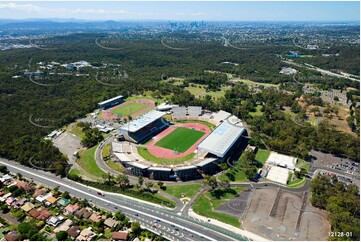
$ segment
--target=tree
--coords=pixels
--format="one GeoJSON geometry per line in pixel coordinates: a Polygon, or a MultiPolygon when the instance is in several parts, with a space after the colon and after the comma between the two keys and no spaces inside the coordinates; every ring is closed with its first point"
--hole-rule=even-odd
{"type": "Polygon", "coordinates": [[[222,170],[226,170],[228,167],[229,166],[225,163],[221,163],[219,166],[222,170]]]}
{"type": "Polygon", "coordinates": [[[56,233],[56,237],[58,241],[65,241],[68,237],[68,233],[65,231],[58,231],[60,232],[56,233]]]}
{"type": "Polygon", "coordinates": [[[139,222],[133,222],[131,226],[131,229],[134,234],[137,235],[140,233],[141,229],[139,222]]]}
{"type": "Polygon", "coordinates": [[[116,180],[120,187],[123,189],[127,188],[130,184],[130,182],[128,176],[124,174],[121,174],[117,176],[116,180]]]}
{"type": "Polygon", "coordinates": [[[154,185],[154,183],[150,181],[148,182],[146,182],[145,185],[147,188],[148,189],[152,188],[154,185]]]}
{"type": "Polygon", "coordinates": [[[220,186],[224,188],[230,188],[230,180],[227,178],[226,178],[222,180],[220,186]]]}
{"type": "Polygon", "coordinates": [[[211,190],[213,190],[217,188],[218,186],[217,178],[214,176],[212,176],[206,175],[204,181],[203,180],[204,185],[212,187],[211,188],[211,190]]]}
{"type": "Polygon", "coordinates": [[[142,176],[138,176],[138,183],[141,188],[144,182],[144,178],[142,176]]]}
{"type": "Polygon", "coordinates": [[[126,218],[124,214],[118,211],[114,214],[115,219],[118,221],[122,221],[126,218]]]}
{"type": "Polygon", "coordinates": [[[162,190],[164,187],[164,182],[160,181],[159,180],[157,184],[162,190]]]}
{"type": "Polygon", "coordinates": [[[9,173],[9,172],[6,166],[4,165],[0,165],[0,172],[5,174],[9,173]]]}

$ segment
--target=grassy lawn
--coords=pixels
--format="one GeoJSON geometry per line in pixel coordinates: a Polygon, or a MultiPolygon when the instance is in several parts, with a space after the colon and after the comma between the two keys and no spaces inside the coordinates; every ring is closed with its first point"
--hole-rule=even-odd
{"type": "Polygon", "coordinates": [[[103,159],[108,166],[114,170],[122,173],[126,170],[125,169],[120,163],[112,161],[110,158],[111,143],[108,143],[103,147],[102,154],[103,159]]]}
{"type": "Polygon", "coordinates": [[[311,163],[309,162],[304,161],[306,160],[300,159],[298,157],[297,162],[297,167],[306,169],[308,171],[311,165],[311,163]]]}
{"type": "Polygon", "coordinates": [[[179,158],[168,159],[164,159],[159,157],[157,157],[148,152],[147,148],[143,147],[137,147],[138,154],[148,161],[154,162],[160,164],[180,164],[192,159],[195,155],[195,153],[192,153],[186,156],[179,158]]]}
{"type": "Polygon", "coordinates": [[[148,105],[140,103],[132,102],[131,102],[124,104],[124,105],[117,108],[111,111],[112,114],[121,115],[119,116],[126,117],[130,115],[148,107],[148,105]]]}
{"type": "Polygon", "coordinates": [[[75,135],[75,136],[81,140],[85,137],[85,135],[83,131],[81,130],[83,129],[76,124],[78,123],[74,124],[72,128],[69,131],[70,133],[75,135]]]}
{"type": "Polygon", "coordinates": [[[247,180],[247,178],[243,170],[236,168],[233,167],[229,169],[221,175],[219,177],[220,180],[223,180],[227,178],[232,182],[242,182],[247,180]]]}
{"type": "Polygon", "coordinates": [[[257,105],[256,110],[256,112],[250,112],[249,114],[253,117],[255,117],[262,116],[263,112],[261,111],[262,107],[262,105],[257,105]]]}
{"type": "Polygon", "coordinates": [[[270,151],[263,149],[258,149],[256,156],[256,158],[255,159],[263,164],[265,164],[265,163],[269,156],[270,155],[270,151]]]}
{"type": "Polygon", "coordinates": [[[74,168],[70,170],[69,173],[71,175],[75,175],[80,176],[80,171],[78,169],[74,168]]]}
{"type": "Polygon", "coordinates": [[[187,197],[191,198],[198,192],[201,187],[201,184],[188,184],[190,185],[174,186],[166,186],[166,188],[165,192],[175,197],[180,198],[181,198],[181,194],[184,193],[185,197],[187,197]]]}
{"type": "Polygon", "coordinates": [[[289,182],[287,186],[291,188],[296,188],[301,187],[305,184],[306,180],[306,178],[304,177],[300,179],[296,179],[294,180],[289,182]]]}
{"type": "Polygon", "coordinates": [[[83,150],[79,151],[80,159],[77,160],[77,162],[85,171],[91,175],[101,178],[102,178],[103,175],[108,175],[98,167],[94,159],[94,155],[97,147],[97,145],[93,147],[86,150],[83,150]]]}
{"type": "Polygon", "coordinates": [[[172,150],[177,150],[177,151],[182,153],[186,151],[206,133],[204,132],[187,128],[179,127],[181,128],[177,128],[169,134],[157,142],[155,145],[161,147],[172,150]]]}
{"type": "Polygon", "coordinates": [[[225,214],[218,212],[213,211],[218,208],[218,207],[237,195],[246,188],[234,188],[227,191],[222,191],[217,193],[213,192],[206,192],[201,195],[195,202],[192,207],[195,212],[201,215],[208,217],[213,218],[225,223],[230,224],[236,227],[240,227],[240,222],[238,218],[225,214]]]}
{"type": "Polygon", "coordinates": [[[216,99],[217,99],[224,96],[226,92],[224,91],[232,89],[229,87],[221,87],[221,90],[216,92],[212,91],[208,92],[206,91],[207,85],[195,84],[190,83],[190,85],[184,89],[189,91],[189,92],[197,97],[202,97],[206,95],[209,95],[216,99]],[[196,86],[191,86],[194,85],[196,86]]]}

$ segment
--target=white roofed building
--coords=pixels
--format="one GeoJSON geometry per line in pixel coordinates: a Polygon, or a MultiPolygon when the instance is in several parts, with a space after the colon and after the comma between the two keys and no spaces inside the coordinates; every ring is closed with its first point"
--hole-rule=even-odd
{"type": "Polygon", "coordinates": [[[198,149],[206,151],[217,156],[218,157],[223,158],[232,147],[239,139],[246,130],[243,126],[239,126],[231,124],[225,120],[207,137],[198,145],[198,149]]]}
{"type": "Polygon", "coordinates": [[[267,164],[271,165],[278,166],[286,168],[290,170],[294,170],[296,168],[297,158],[285,155],[279,154],[275,152],[271,152],[266,162],[267,164]]]}

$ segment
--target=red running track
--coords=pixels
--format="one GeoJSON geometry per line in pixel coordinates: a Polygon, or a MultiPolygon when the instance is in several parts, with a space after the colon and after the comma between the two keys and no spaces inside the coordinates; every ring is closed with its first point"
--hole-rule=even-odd
{"type": "MultiPolygon", "coordinates": [[[[116,119],[119,117],[115,114],[112,114],[111,111],[127,104],[127,103],[134,102],[145,104],[146,104],[149,106],[137,112],[132,114],[132,118],[134,118],[151,109],[155,107],[155,102],[151,100],[145,99],[135,99],[137,100],[133,100],[127,101],[121,104],[111,108],[102,112],[101,115],[103,119],[108,120],[116,119]]],[[[121,119],[128,118],[126,117],[122,117],[121,119]]]]}
{"type": "Polygon", "coordinates": [[[147,146],[148,151],[155,156],[161,158],[180,158],[188,155],[192,153],[196,150],[197,145],[206,137],[213,131],[207,126],[203,124],[193,123],[185,123],[183,124],[177,124],[169,127],[163,131],[153,138],[153,139],[147,146]],[[171,150],[157,146],[154,144],[157,142],[161,139],[169,134],[177,128],[178,127],[183,127],[193,129],[204,132],[206,133],[192,146],[186,151],[182,153],[175,154],[173,150],[171,150]]]}

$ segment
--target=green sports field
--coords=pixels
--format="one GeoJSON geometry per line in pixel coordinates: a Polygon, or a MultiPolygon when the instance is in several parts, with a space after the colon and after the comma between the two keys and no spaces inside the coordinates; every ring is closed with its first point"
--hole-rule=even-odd
{"type": "Polygon", "coordinates": [[[181,153],[186,151],[206,133],[204,132],[187,128],[180,127],[178,128],[177,128],[169,134],[157,142],[155,145],[164,148],[172,150],[176,150],[181,153]]]}
{"type": "Polygon", "coordinates": [[[110,113],[118,115],[121,114],[122,117],[126,117],[129,115],[131,115],[143,109],[149,107],[147,106],[149,105],[135,102],[129,102],[115,109],[110,111],[110,113]]]}

